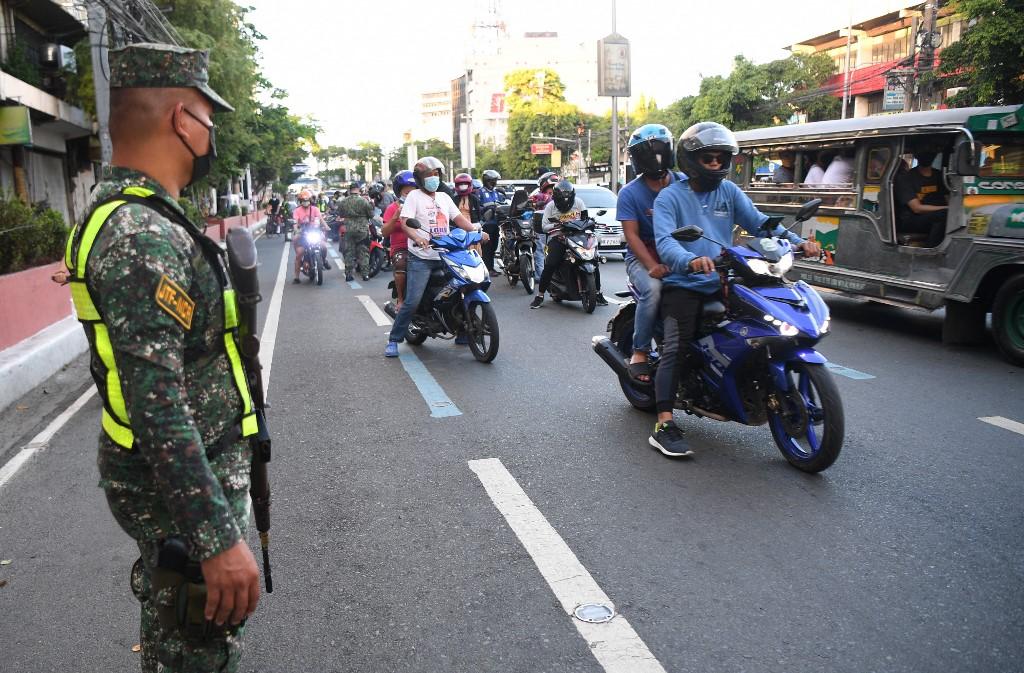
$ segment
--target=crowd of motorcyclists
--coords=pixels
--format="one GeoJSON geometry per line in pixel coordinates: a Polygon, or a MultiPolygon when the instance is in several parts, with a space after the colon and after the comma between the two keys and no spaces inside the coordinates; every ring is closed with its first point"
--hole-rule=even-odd
{"type": "MultiPolygon", "coordinates": [[[[761,229],[768,219],[728,177],[738,147],[732,132],[720,124],[705,121],[684,130],[677,143],[664,125],[647,124],[632,132],[626,148],[636,176],[618,192],[616,218],[622,222],[626,248],[625,266],[637,302],[631,353],[627,353],[629,378],[654,387],[657,420],[648,442],[667,456],[685,456],[694,452],[673,420],[675,393],[688,365],[682,347],[694,337],[703,305],[721,296],[721,285],[714,261],[737,224],[755,236],[774,235],[785,239],[809,256],[820,254],[819,244],[789,231],[766,233],[761,229]],[[686,224],[700,225],[706,237],[684,242],[671,234],[686,224]],[[661,365],[652,371],[650,359],[656,342],[661,365]]],[[[390,185],[352,183],[346,196],[337,191],[328,198],[305,191],[298,194],[298,206],[290,215],[296,229],[315,226],[340,239],[348,281],[357,269],[367,278],[369,227],[379,226],[379,235],[389,242],[389,257],[394,276],[395,320],[383,355],[394,358],[433,275],[445,270],[434,241],[461,231],[480,233],[471,238],[491,277],[500,276],[498,246],[503,244],[501,218],[515,217],[520,210],[534,215],[536,247],[533,272],[539,285],[529,308],[540,308],[549,291],[555,299],[582,299],[587,308],[586,285],[581,279],[577,296],[558,283],[567,261],[593,278],[591,305],[608,305],[602,293],[592,220],[571,182],[552,171],[542,171],[527,202],[517,203],[497,184],[501,177],[497,170],[485,170],[477,181],[468,173],[459,173],[447,184],[443,163],[429,156],[394,177],[390,185]]],[[[295,280],[298,284],[303,238],[295,235],[295,280]]],[[[456,344],[466,343],[465,325],[456,328],[456,344]]],[[[267,208],[276,216],[284,205],[276,198],[267,208]]]]}

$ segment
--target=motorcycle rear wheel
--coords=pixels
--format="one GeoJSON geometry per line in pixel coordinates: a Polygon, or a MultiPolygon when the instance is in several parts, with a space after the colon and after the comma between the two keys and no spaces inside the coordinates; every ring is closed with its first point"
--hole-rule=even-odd
{"type": "Polygon", "coordinates": [[[379,248],[376,248],[371,251],[369,262],[368,276],[371,278],[375,277],[382,269],[385,261],[385,255],[383,250],[379,248]]]}
{"type": "Polygon", "coordinates": [[[535,288],[535,272],[533,260],[528,254],[522,254],[519,258],[518,266],[524,289],[530,295],[534,294],[535,288]]]}
{"type": "Polygon", "coordinates": [[[495,311],[490,303],[474,302],[469,305],[466,325],[467,335],[471,352],[477,361],[485,363],[491,362],[497,355],[499,343],[499,330],[495,311]]]}
{"type": "Polygon", "coordinates": [[[409,345],[417,346],[424,343],[428,336],[427,331],[418,326],[415,319],[410,323],[405,336],[405,340],[409,345]]]}
{"type": "MultiPolygon", "coordinates": [[[[656,400],[652,389],[650,393],[645,392],[640,388],[628,377],[619,377],[619,383],[623,393],[629,403],[638,410],[652,414],[656,412],[656,400]]],[[[633,336],[634,320],[630,319],[622,324],[619,336],[615,344],[620,353],[624,355],[627,360],[632,356],[633,348],[633,336]]],[[[654,376],[653,369],[651,375],[652,383],[654,376]]]]}
{"type": "Polygon", "coordinates": [[[842,402],[833,378],[824,365],[799,362],[787,366],[786,374],[790,381],[791,391],[786,394],[776,391],[782,409],[769,414],[769,425],[774,441],[787,461],[799,470],[810,473],[817,473],[831,466],[839,456],[844,438],[844,414],[842,402]]]}

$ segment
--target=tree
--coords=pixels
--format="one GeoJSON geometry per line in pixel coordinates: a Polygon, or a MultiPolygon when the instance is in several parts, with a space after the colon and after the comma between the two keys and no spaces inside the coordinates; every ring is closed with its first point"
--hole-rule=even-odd
{"type": "Polygon", "coordinates": [[[964,88],[946,102],[957,107],[980,105],[1018,104],[1024,101],[1024,29],[1024,0],[955,0],[952,5],[954,11],[966,17],[968,25],[960,40],[946,47],[941,53],[940,76],[944,78],[943,86],[964,88]]]}

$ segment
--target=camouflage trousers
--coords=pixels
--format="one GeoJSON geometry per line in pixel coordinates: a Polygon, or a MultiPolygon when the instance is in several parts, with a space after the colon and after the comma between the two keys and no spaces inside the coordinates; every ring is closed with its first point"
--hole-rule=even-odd
{"type": "Polygon", "coordinates": [[[172,591],[165,589],[154,597],[151,579],[157,556],[157,542],[137,541],[142,556],[132,572],[131,583],[133,592],[140,601],[141,607],[140,641],[141,645],[141,669],[143,673],[235,673],[239,668],[241,656],[244,625],[219,627],[214,634],[202,639],[188,637],[176,631],[168,631],[161,628],[157,612],[157,605],[169,605],[173,603],[172,591]]]}
{"type": "Polygon", "coordinates": [[[356,270],[358,265],[361,274],[365,275],[369,274],[369,238],[368,227],[364,224],[347,224],[343,251],[346,275],[356,275],[356,270]]]}

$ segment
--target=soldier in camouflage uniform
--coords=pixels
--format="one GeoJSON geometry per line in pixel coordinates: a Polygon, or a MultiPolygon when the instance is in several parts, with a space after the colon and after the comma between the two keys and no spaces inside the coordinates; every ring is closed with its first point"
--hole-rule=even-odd
{"type": "Polygon", "coordinates": [[[359,186],[353,183],[349,190],[349,195],[338,205],[338,212],[343,219],[346,229],[344,245],[344,257],[346,277],[346,281],[352,281],[357,268],[361,269],[363,281],[369,280],[369,230],[370,220],[373,216],[373,205],[365,198],[359,195],[359,186]]]}
{"type": "Polygon", "coordinates": [[[207,52],[162,45],[138,44],[110,52],[112,166],[95,189],[91,214],[73,231],[66,258],[72,273],[72,292],[90,340],[92,371],[105,402],[98,456],[100,482],[116,521],[137,543],[142,556],[131,573],[131,587],[141,603],[142,671],[236,671],[239,663],[244,619],[254,612],[259,598],[259,571],[244,537],[247,522],[250,455],[244,411],[251,402],[244,380],[237,382],[237,354],[231,359],[223,282],[217,258],[202,246],[198,229],[188,223],[175,199],[184,187],[204,175],[216,153],[211,113],[233,109],[207,85],[207,52]],[[168,538],[183,539],[190,560],[200,568],[207,593],[197,619],[209,619],[201,636],[160,625],[159,611],[175,602],[172,588],[152,589],[158,553],[168,538]],[[121,198],[127,188],[135,199],[103,211],[109,198],[121,198]]]}

